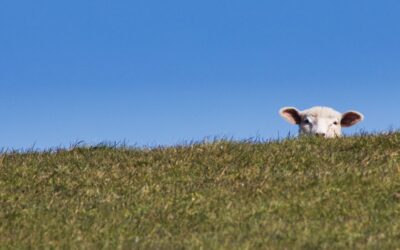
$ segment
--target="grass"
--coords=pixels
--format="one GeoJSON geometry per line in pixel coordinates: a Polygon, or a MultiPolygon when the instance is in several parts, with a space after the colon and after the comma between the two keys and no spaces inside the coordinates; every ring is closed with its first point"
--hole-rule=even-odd
{"type": "Polygon", "coordinates": [[[371,135],[327,140],[316,138],[289,139],[278,142],[220,141],[164,148],[142,149],[109,146],[83,147],[45,152],[9,152],[0,154],[0,247],[11,249],[48,248],[85,249],[361,249],[400,249],[400,132],[386,135],[371,135]]]}

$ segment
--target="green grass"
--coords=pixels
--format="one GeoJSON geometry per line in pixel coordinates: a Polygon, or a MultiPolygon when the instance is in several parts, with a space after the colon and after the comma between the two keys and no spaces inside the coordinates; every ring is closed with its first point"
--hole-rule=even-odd
{"type": "Polygon", "coordinates": [[[12,249],[40,248],[93,249],[355,249],[400,249],[400,132],[387,135],[369,135],[329,140],[316,138],[289,139],[279,142],[246,142],[222,141],[164,148],[140,149],[104,146],[59,150],[50,152],[2,153],[0,157],[0,247],[12,249]]]}

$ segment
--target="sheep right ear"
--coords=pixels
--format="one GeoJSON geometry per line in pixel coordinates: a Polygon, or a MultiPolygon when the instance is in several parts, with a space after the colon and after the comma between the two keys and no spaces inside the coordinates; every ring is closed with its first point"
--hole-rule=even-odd
{"type": "Polygon", "coordinates": [[[297,125],[301,123],[301,118],[300,111],[293,107],[285,107],[281,109],[279,113],[285,120],[292,124],[297,125]]]}
{"type": "Polygon", "coordinates": [[[341,124],[342,127],[350,127],[362,121],[364,118],[363,114],[360,113],[355,111],[350,111],[348,112],[347,112],[342,115],[341,124]]]}

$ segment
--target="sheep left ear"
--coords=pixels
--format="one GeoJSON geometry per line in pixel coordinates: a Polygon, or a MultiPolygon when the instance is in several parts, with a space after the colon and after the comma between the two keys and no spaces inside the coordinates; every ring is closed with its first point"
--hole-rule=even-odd
{"type": "Polygon", "coordinates": [[[348,112],[347,112],[342,115],[341,124],[342,127],[350,127],[362,121],[364,118],[363,114],[360,113],[355,111],[350,111],[348,112]]]}
{"type": "Polygon", "coordinates": [[[293,107],[283,107],[279,112],[282,117],[287,121],[292,124],[297,125],[301,123],[301,115],[299,110],[293,107]]]}

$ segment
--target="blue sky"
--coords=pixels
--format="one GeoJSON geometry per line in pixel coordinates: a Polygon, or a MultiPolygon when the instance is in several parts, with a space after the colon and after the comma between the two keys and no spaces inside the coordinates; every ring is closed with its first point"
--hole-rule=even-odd
{"type": "Polygon", "coordinates": [[[7,148],[27,148],[35,145],[39,148],[66,146],[78,140],[94,143],[125,140],[132,145],[168,145],[217,136],[226,136],[240,139],[252,137],[271,138],[297,132],[295,128],[286,123],[277,114],[279,107],[290,105],[302,109],[317,105],[329,105],[341,111],[356,109],[365,114],[366,120],[355,128],[345,130],[350,134],[360,130],[377,131],[400,127],[400,1],[382,1],[356,0],[320,1],[275,0],[269,1],[204,0],[200,1],[175,0],[57,1],[32,1],[14,0],[0,2],[0,146],[7,148]]]}

